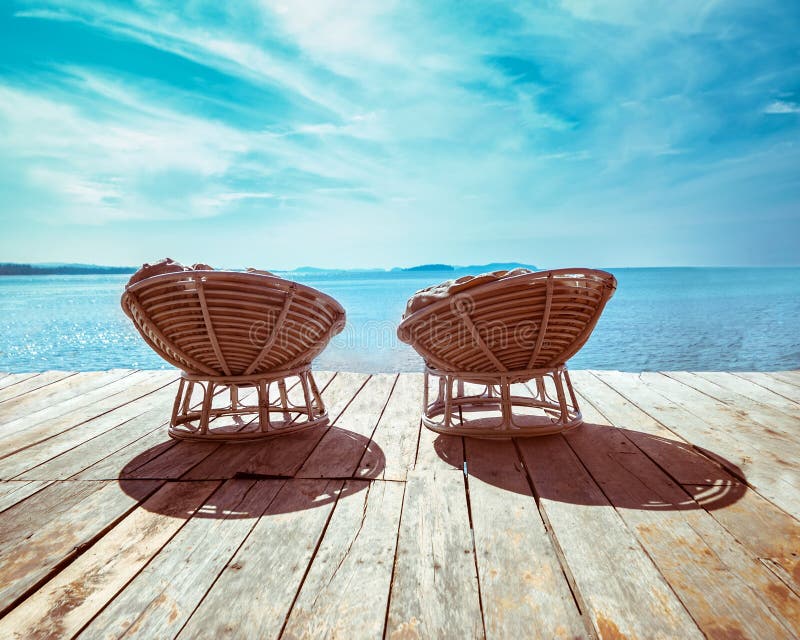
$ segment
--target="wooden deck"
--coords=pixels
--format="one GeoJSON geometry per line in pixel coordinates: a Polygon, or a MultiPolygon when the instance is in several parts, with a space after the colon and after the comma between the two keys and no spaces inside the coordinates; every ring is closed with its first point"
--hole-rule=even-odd
{"type": "Polygon", "coordinates": [[[112,371],[91,373],[0,374],[0,638],[371,638],[790,638],[800,633],[800,373],[659,373],[574,372],[586,424],[567,435],[516,441],[484,441],[438,436],[420,427],[421,375],[319,373],[333,426],[262,444],[178,443],[167,438],[165,424],[176,387],[174,372],[112,371]]]}

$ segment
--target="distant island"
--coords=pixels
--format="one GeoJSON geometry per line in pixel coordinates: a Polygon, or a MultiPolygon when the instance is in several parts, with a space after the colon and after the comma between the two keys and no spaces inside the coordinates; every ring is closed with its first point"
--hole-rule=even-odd
{"type": "Polygon", "coordinates": [[[106,266],[82,264],[34,264],[0,263],[0,276],[61,275],[87,275],[130,274],[136,271],[138,267],[114,266],[106,266]]]}
{"type": "Polygon", "coordinates": [[[406,268],[402,268],[399,270],[406,272],[429,271],[454,271],[455,267],[451,265],[441,264],[427,264],[406,268]]]}
{"type": "MultiPolygon", "coordinates": [[[[15,263],[0,263],[0,276],[70,275],[98,275],[131,274],[135,272],[138,267],[126,266],[108,266],[73,263],[43,263],[37,264],[15,263]]],[[[514,262],[504,263],[497,262],[481,265],[461,266],[435,263],[403,268],[399,266],[389,270],[360,268],[356,269],[328,269],[309,266],[304,266],[289,270],[274,270],[281,273],[304,274],[329,273],[333,272],[342,273],[350,272],[389,273],[445,272],[466,271],[478,273],[500,270],[508,270],[522,267],[536,271],[536,266],[514,262]]]]}
{"type": "Polygon", "coordinates": [[[481,265],[469,265],[465,266],[442,264],[428,264],[405,268],[396,268],[391,271],[414,272],[440,272],[459,271],[488,272],[500,270],[509,270],[517,268],[526,268],[532,270],[537,270],[537,266],[514,262],[495,262],[481,265]]]}

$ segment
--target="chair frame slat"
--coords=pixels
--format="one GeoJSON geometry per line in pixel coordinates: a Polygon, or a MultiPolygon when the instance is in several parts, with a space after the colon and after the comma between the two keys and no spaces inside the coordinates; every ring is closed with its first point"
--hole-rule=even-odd
{"type": "Polygon", "coordinates": [[[290,309],[296,288],[292,285],[286,292],[284,304],[279,316],[274,325],[271,334],[267,340],[259,353],[245,371],[245,375],[250,375],[258,366],[269,351],[276,340],[283,325],[290,309]]]}
{"type": "Polygon", "coordinates": [[[537,338],[534,350],[528,362],[527,368],[532,369],[538,357],[542,347],[547,330],[548,322],[552,306],[553,282],[553,276],[551,272],[547,278],[545,305],[537,338]]]}
{"type": "Polygon", "coordinates": [[[205,296],[203,282],[203,277],[194,278],[197,289],[197,294],[199,299],[202,312],[208,337],[211,342],[215,354],[222,369],[227,376],[231,376],[231,371],[228,366],[219,344],[209,312],[207,302],[205,296]]]}
{"type": "Polygon", "coordinates": [[[468,312],[464,310],[457,310],[458,315],[477,344],[479,348],[498,370],[504,372],[508,369],[502,364],[488,347],[479,332],[472,320],[468,312]]]}

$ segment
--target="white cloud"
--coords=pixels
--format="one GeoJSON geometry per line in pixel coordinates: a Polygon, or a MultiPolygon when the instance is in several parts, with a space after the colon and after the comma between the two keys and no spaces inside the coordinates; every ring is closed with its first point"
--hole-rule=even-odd
{"type": "Polygon", "coordinates": [[[781,100],[776,100],[771,103],[764,109],[764,113],[769,114],[791,114],[800,113],[800,104],[781,100]]]}
{"type": "MultiPolygon", "coordinates": [[[[178,175],[198,176],[193,187],[203,190],[203,180],[213,185],[215,180],[222,180],[235,163],[238,155],[249,151],[251,142],[241,132],[227,126],[161,108],[129,108],[139,104],[140,97],[118,86],[114,86],[114,95],[124,95],[125,117],[110,121],[83,111],[77,106],[66,103],[70,95],[41,96],[33,91],[0,84],[0,142],[2,149],[0,155],[22,166],[34,187],[61,199],[65,212],[77,221],[97,223],[115,219],[165,218],[212,215],[219,212],[202,206],[174,208],[167,202],[160,206],[156,197],[140,187],[149,180],[178,175]]],[[[84,92],[81,101],[85,101],[93,90],[106,85],[101,78],[92,77],[90,82],[77,81],[84,92]]]]}
{"type": "Polygon", "coordinates": [[[393,1],[360,3],[347,0],[263,0],[260,4],[267,12],[267,19],[277,18],[284,31],[305,52],[316,58],[326,61],[332,56],[369,63],[378,63],[394,65],[410,63],[406,57],[405,47],[398,43],[398,30],[392,20],[398,9],[397,3],[393,1]]]}

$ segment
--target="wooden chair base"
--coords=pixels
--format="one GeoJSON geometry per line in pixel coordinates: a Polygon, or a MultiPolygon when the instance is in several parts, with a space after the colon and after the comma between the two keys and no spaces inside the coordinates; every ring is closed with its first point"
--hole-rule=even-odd
{"type": "Polygon", "coordinates": [[[193,375],[184,372],[181,376],[170,421],[169,434],[174,439],[230,442],[257,441],[291,434],[328,423],[328,415],[309,366],[303,368],[253,376],[212,377],[193,375]],[[302,402],[296,404],[289,399],[287,379],[296,378],[302,395],[302,402]],[[244,404],[239,397],[241,389],[255,389],[256,404],[244,404]],[[196,391],[201,396],[192,400],[196,391]]]}
{"type": "Polygon", "coordinates": [[[566,368],[563,364],[557,368],[486,374],[441,371],[429,366],[425,369],[422,422],[427,428],[439,433],[490,439],[538,436],[564,432],[580,425],[583,421],[575,394],[566,368]],[[430,377],[438,379],[438,392],[434,400],[430,401],[430,377]]]}

